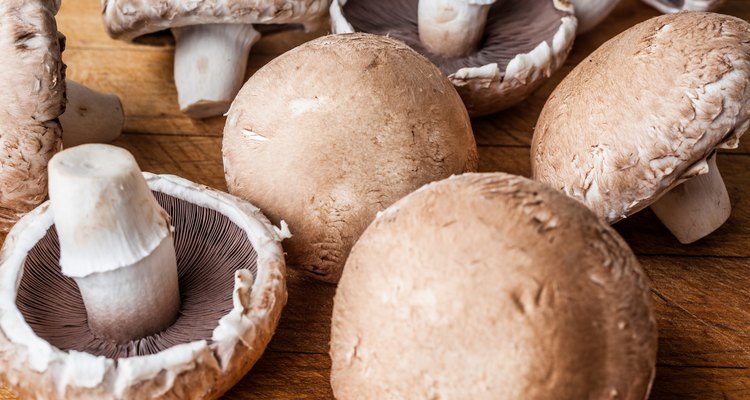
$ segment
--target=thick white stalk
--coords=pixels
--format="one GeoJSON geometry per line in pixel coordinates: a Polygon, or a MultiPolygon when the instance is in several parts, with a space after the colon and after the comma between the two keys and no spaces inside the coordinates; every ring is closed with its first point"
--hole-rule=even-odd
{"type": "Polygon", "coordinates": [[[496,0],[419,0],[418,7],[418,28],[421,43],[431,52],[447,57],[459,57],[470,53],[478,48],[483,37],[488,14],[491,6],[496,0]]]}
{"type": "Polygon", "coordinates": [[[76,280],[86,308],[90,327],[95,334],[122,343],[162,331],[173,323],[178,314],[180,302],[175,251],[169,217],[156,201],[131,154],[124,149],[102,144],[86,144],[65,150],[54,156],[49,164],[49,186],[50,206],[60,243],[62,273],[76,280]]]}
{"type": "Polygon", "coordinates": [[[675,13],[686,10],[693,11],[710,11],[716,8],[724,2],[724,0],[685,0],[679,1],[657,0],[641,0],[645,3],[663,13],[675,13]]]}
{"type": "Polygon", "coordinates": [[[97,92],[75,82],[66,80],[66,94],[67,100],[66,111],[59,117],[63,128],[63,146],[66,148],[86,143],[108,143],[116,139],[121,134],[124,122],[123,108],[119,98],[115,95],[97,92]]]}
{"type": "Polygon", "coordinates": [[[178,99],[181,110],[193,118],[205,118],[225,114],[243,84],[250,48],[261,37],[251,24],[206,24],[172,29],[176,42],[174,68],[174,78],[178,93],[178,99]]]}
{"type": "Polygon", "coordinates": [[[729,217],[731,213],[731,205],[727,191],[716,164],[716,156],[714,155],[707,160],[708,166],[708,173],[694,177],[669,191],[650,207],[656,215],[681,243],[686,244],[691,243],[706,236],[720,227],[729,217]]]}

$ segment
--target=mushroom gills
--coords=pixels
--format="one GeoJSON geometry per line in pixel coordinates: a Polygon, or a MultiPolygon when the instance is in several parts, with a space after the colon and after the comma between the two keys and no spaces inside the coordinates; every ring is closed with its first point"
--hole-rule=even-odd
{"type": "Polygon", "coordinates": [[[729,217],[731,213],[731,204],[727,190],[716,164],[716,153],[714,152],[706,161],[702,161],[695,165],[696,168],[702,168],[704,172],[687,180],[669,191],[650,206],[653,211],[659,219],[674,235],[682,244],[688,244],[696,241],[708,235],[720,227],[729,217]]]}
{"type": "Polygon", "coordinates": [[[179,285],[182,301],[177,320],[163,331],[139,339],[118,343],[96,335],[86,323],[86,311],[81,294],[73,280],[62,274],[59,264],[60,246],[57,231],[53,228],[30,250],[24,266],[24,272],[19,285],[16,303],[24,318],[37,335],[59,349],[67,351],[74,350],[115,359],[127,357],[155,354],[179,344],[202,340],[210,341],[219,320],[233,309],[232,295],[235,271],[245,270],[255,277],[257,266],[257,254],[245,231],[221,213],[160,192],[152,192],[158,203],[172,218],[179,285]]]}
{"type": "Polygon", "coordinates": [[[172,28],[175,37],[174,76],[180,109],[192,118],[205,118],[222,115],[227,112],[231,103],[243,84],[249,53],[252,46],[262,36],[254,29],[252,24],[206,24],[172,28]]]}

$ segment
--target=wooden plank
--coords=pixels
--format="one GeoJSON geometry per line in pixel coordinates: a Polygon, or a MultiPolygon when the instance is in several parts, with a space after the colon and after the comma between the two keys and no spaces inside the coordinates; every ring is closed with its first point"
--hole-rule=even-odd
{"type": "Polygon", "coordinates": [[[745,400],[750,398],[750,370],[730,368],[695,368],[660,366],[658,370],[650,398],[654,400],[745,400]]]}

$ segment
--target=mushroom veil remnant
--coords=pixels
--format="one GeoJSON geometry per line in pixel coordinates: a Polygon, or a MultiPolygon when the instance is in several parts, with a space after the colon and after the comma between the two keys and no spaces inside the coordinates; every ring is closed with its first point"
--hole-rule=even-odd
{"type": "Polygon", "coordinates": [[[0,262],[0,371],[8,384],[23,397],[45,399],[92,398],[103,399],[188,398],[217,399],[251,369],[272,336],[286,300],[283,253],[279,243],[289,232],[273,227],[258,210],[244,201],[176,177],[141,174],[133,157],[125,150],[113,146],[86,144],[59,152],[50,163],[50,200],[22,218],[7,237],[0,262]]]}
{"type": "Polygon", "coordinates": [[[515,105],[525,99],[563,64],[573,44],[577,24],[570,1],[553,0],[500,1],[488,0],[333,0],[330,8],[332,32],[339,33],[364,32],[387,36],[404,42],[436,64],[454,85],[461,96],[471,116],[478,116],[493,113],[515,105]]]}
{"type": "MultiPolygon", "coordinates": [[[[65,66],[61,58],[65,40],[63,35],[57,31],[55,16],[59,6],[58,1],[28,0],[8,0],[0,2],[0,49],[3,55],[0,59],[0,70],[3,76],[0,93],[0,129],[2,133],[0,137],[0,231],[6,231],[24,214],[42,202],[47,193],[47,165],[49,160],[61,147],[64,127],[66,142],[101,141],[119,134],[122,118],[121,107],[118,113],[106,108],[115,101],[105,102],[104,107],[109,113],[106,117],[90,112],[81,114],[70,108],[65,111],[66,97],[65,66]]],[[[73,89],[67,94],[71,103],[82,101],[81,91],[73,89]]],[[[69,86],[77,88],[74,83],[68,82],[69,86]]]]}
{"type": "Polygon", "coordinates": [[[332,387],[336,399],[475,399],[482,400],[605,399],[646,400],[655,374],[657,332],[647,278],[632,251],[617,233],[579,203],[536,181],[500,173],[459,175],[425,186],[396,202],[373,221],[353,248],[335,295],[331,329],[332,387]]]}
{"type": "Polygon", "coordinates": [[[295,24],[313,28],[327,14],[328,0],[243,0],[228,2],[221,0],[192,1],[184,0],[102,0],[102,12],[107,32],[114,38],[130,41],[144,35],[170,29],[175,37],[175,55],[174,76],[181,110],[194,118],[205,118],[224,114],[244,82],[244,77],[250,48],[260,37],[260,33],[254,29],[253,24],[295,24]]]}
{"type": "Polygon", "coordinates": [[[224,131],[223,148],[225,174],[229,191],[256,204],[276,223],[282,218],[287,221],[294,235],[286,244],[287,262],[325,281],[337,282],[350,248],[378,212],[423,184],[477,168],[477,152],[469,118],[460,98],[451,84],[434,65],[402,43],[382,36],[357,33],[325,36],[304,44],[272,60],[249,79],[232,104],[224,131]]]}
{"type": "Polygon", "coordinates": [[[682,243],[691,243],[711,233],[725,222],[731,211],[728,194],[716,167],[715,156],[717,149],[734,149],[750,123],[750,24],[738,18],[712,13],[685,12],[654,18],[634,26],[603,45],[577,66],[558,86],[545,104],[535,130],[531,150],[532,176],[587,204],[597,215],[612,223],[650,206],[657,216],[682,243]]]}

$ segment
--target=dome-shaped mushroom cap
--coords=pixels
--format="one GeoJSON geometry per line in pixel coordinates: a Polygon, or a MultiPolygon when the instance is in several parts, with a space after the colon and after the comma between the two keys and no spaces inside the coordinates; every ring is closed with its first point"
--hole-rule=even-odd
{"type": "Polygon", "coordinates": [[[750,122],[750,24],[740,19],[718,14],[685,12],[657,17],[636,25],[604,44],[576,67],[558,86],[547,101],[536,126],[531,148],[533,177],[583,202],[601,217],[612,223],[653,203],[660,195],[691,177],[708,172],[705,159],[717,148],[735,148],[750,122]]]}
{"type": "Polygon", "coordinates": [[[657,335],[646,278],[631,250],[617,233],[579,203],[539,183],[515,176],[494,172],[490,174],[466,174],[426,186],[389,207],[368,228],[351,252],[334,300],[331,344],[333,392],[338,399],[388,398],[425,399],[646,399],[655,370],[657,335]]]}
{"type": "Polygon", "coordinates": [[[227,184],[230,192],[257,204],[276,224],[282,218],[288,223],[293,236],[286,244],[288,264],[302,268],[323,280],[337,281],[351,247],[377,213],[398,199],[426,183],[477,168],[477,152],[467,112],[451,83],[427,60],[402,43],[385,37],[363,34],[328,35],[304,44],[278,57],[255,73],[247,82],[231,106],[224,131],[223,150],[227,184]]]}
{"type": "MultiPolygon", "coordinates": [[[[386,36],[401,40],[436,64],[456,87],[472,117],[494,113],[510,107],[524,100],[549,77],[562,66],[573,44],[577,23],[569,0],[495,1],[490,10],[480,49],[462,57],[443,57],[428,50],[420,40],[417,21],[419,0],[333,0],[330,9],[332,33],[367,32],[386,36]]],[[[476,1],[475,4],[490,4],[492,1],[476,1]]]]}
{"type": "Polygon", "coordinates": [[[208,24],[230,24],[234,23],[253,24],[257,23],[264,24],[304,23],[322,18],[327,14],[328,0],[203,0],[199,1],[189,0],[102,0],[102,12],[105,26],[110,36],[128,41],[146,34],[182,26],[208,24]]]}
{"type": "Polygon", "coordinates": [[[61,147],[61,128],[57,118],[63,113],[65,105],[65,66],[61,59],[61,55],[64,39],[58,32],[54,17],[60,4],[50,0],[5,0],[0,3],[0,74],[2,78],[0,85],[0,154],[0,230],[6,231],[25,213],[31,210],[42,202],[47,192],[47,162],[61,147]]]}

